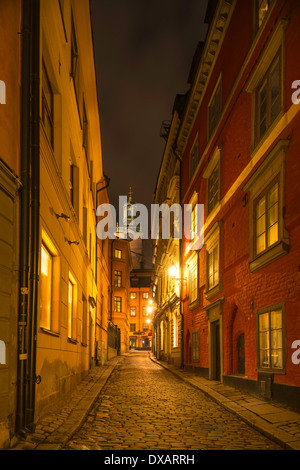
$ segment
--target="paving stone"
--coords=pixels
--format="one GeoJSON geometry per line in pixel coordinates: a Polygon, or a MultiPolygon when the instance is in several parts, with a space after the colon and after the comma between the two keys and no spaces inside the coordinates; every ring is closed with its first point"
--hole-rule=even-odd
{"type": "MultiPolygon", "coordinates": [[[[92,435],[94,443],[103,449],[118,450],[126,449],[131,450],[150,450],[154,448],[162,450],[187,449],[281,449],[278,445],[271,441],[209,398],[201,391],[182,381],[152,362],[144,354],[128,355],[123,362],[113,372],[98,398],[90,415],[83,425],[73,437],[73,441],[78,446],[91,446],[86,437],[92,435]],[[90,419],[95,416],[95,411],[98,419],[90,419]]],[[[241,399],[245,400],[245,395],[238,393],[231,393],[232,397],[236,396],[241,399]]],[[[223,387],[229,397],[232,389],[223,387]]]]}

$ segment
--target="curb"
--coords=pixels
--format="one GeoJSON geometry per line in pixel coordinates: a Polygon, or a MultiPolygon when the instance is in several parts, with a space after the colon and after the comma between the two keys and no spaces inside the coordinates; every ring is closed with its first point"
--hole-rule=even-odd
{"type": "Polygon", "coordinates": [[[204,385],[198,383],[180,375],[178,372],[161,363],[149,355],[149,358],[155,363],[171,373],[181,380],[197,389],[202,391],[205,395],[209,397],[228,411],[239,417],[243,421],[262,434],[271,440],[282,446],[285,450],[300,450],[300,444],[299,439],[293,438],[290,434],[275,427],[271,424],[267,422],[262,418],[247,409],[244,408],[235,402],[204,385]]]}

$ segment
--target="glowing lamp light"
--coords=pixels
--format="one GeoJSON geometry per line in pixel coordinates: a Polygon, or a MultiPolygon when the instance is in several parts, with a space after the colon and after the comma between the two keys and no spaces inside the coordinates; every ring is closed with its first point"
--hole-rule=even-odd
{"type": "Polygon", "coordinates": [[[152,321],[148,318],[146,321],[148,324],[152,321]]]}
{"type": "Polygon", "coordinates": [[[177,271],[176,267],[174,265],[169,268],[169,273],[170,277],[176,277],[177,271]]]}

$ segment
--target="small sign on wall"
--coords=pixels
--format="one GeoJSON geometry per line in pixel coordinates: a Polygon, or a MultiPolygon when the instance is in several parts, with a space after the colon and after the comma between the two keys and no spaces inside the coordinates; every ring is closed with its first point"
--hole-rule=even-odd
{"type": "Polygon", "coordinates": [[[6,104],[6,86],[4,81],[0,80],[0,104],[6,104]]]}
{"type": "Polygon", "coordinates": [[[0,340],[0,364],[6,364],[6,346],[4,341],[0,340]]]}

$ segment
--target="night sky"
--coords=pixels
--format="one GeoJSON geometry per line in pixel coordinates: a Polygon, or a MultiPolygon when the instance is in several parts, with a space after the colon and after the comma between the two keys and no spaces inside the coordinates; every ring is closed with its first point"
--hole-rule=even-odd
{"type": "Polygon", "coordinates": [[[128,195],[129,186],[132,186],[134,202],[150,205],[154,191],[165,142],[159,135],[162,121],[171,119],[173,106],[176,94],[185,94],[189,87],[187,82],[192,61],[198,42],[205,39],[207,27],[204,23],[207,0],[92,0],[92,16],[99,100],[104,172],[110,179],[110,187],[109,192],[110,202],[116,206],[119,195],[128,195]]]}

